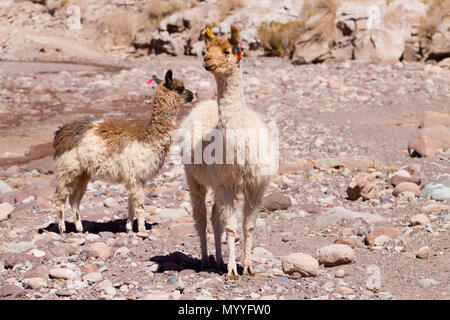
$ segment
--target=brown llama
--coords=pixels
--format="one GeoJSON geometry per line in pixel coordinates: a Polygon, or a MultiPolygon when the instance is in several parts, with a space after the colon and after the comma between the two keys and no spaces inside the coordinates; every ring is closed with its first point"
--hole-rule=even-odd
{"type": "Polygon", "coordinates": [[[113,183],[123,183],[129,191],[127,231],[131,233],[135,213],[137,213],[138,227],[139,232],[145,231],[144,207],[144,186],[147,181],[155,176],[163,164],[172,141],[172,136],[175,126],[177,115],[182,104],[192,101],[193,93],[185,88],[182,82],[172,78],[172,71],[168,70],[163,81],[153,76],[158,86],[154,95],[152,117],[147,126],[142,125],[134,121],[101,120],[93,121],[76,121],[65,125],[55,132],[54,143],[55,152],[54,156],[57,166],[57,183],[54,201],[57,208],[60,232],[65,232],[64,208],[68,198],[73,211],[75,227],[78,232],[83,232],[79,208],[80,202],[86,190],[88,182],[93,178],[113,183]]]}

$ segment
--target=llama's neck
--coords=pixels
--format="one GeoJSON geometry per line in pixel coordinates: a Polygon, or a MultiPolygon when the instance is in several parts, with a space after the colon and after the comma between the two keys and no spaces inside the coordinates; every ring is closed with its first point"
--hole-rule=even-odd
{"type": "Polygon", "coordinates": [[[216,76],[218,95],[218,111],[219,115],[218,124],[220,129],[231,128],[242,129],[244,121],[244,112],[245,102],[244,98],[241,73],[240,69],[237,69],[227,76],[216,76]]]}
{"type": "Polygon", "coordinates": [[[152,118],[148,124],[147,129],[149,135],[151,139],[150,142],[156,147],[162,151],[168,151],[171,143],[171,134],[175,128],[176,121],[178,110],[177,102],[173,99],[165,94],[161,96],[155,96],[153,103],[153,109],[152,118]]]}

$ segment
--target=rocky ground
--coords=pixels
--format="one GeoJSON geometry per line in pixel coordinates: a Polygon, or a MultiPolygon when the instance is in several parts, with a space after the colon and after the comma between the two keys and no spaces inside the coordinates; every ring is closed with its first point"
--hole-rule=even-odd
{"type": "MultiPolygon", "coordinates": [[[[266,121],[275,121],[280,131],[280,174],[272,180],[257,226],[253,253],[256,276],[227,282],[223,272],[214,268],[199,270],[200,247],[193,223],[192,212],[180,157],[174,151],[169,155],[160,175],[146,186],[147,233],[125,233],[125,220],[127,216],[127,190],[122,186],[92,181],[80,206],[85,233],[75,233],[70,211],[66,214],[68,233],[58,234],[52,199],[55,186],[55,169],[52,157],[52,136],[57,127],[72,120],[90,118],[139,119],[146,122],[151,116],[151,98],[156,86],[144,84],[153,73],[162,76],[169,67],[196,95],[194,101],[183,108],[180,121],[197,102],[215,96],[214,78],[201,67],[201,59],[193,57],[169,57],[161,55],[131,60],[123,69],[84,65],[22,62],[0,62],[0,167],[0,299],[450,299],[449,247],[450,207],[450,179],[449,152],[438,152],[431,158],[410,158],[407,149],[408,142],[415,133],[424,111],[450,112],[449,74],[438,66],[409,62],[390,65],[375,65],[354,61],[332,64],[294,66],[288,60],[273,58],[247,58],[243,61],[245,93],[248,105],[263,114],[266,121]],[[369,199],[348,200],[347,188],[359,183],[369,199]],[[394,190],[393,175],[413,182],[402,190],[394,190]],[[438,182],[444,185],[439,192],[428,197],[430,186],[438,182]]],[[[242,233],[239,229],[240,239],[237,246],[238,263],[242,265],[242,233]]],[[[208,226],[209,253],[214,254],[212,229],[208,226]]],[[[213,197],[208,194],[209,210],[213,197]]],[[[228,248],[224,244],[225,262],[228,248]]]]}

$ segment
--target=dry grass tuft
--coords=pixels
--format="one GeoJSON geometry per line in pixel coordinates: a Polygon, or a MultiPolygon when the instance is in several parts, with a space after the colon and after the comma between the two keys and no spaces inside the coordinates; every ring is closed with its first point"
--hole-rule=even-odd
{"type": "Polygon", "coordinates": [[[450,0],[424,0],[423,2],[428,6],[428,10],[427,15],[423,17],[421,22],[419,26],[419,38],[426,40],[430,40],[435,32],[438,26],[446,15],[450,15],[450,0]]]}
{"type": "Polygon", "coordinates": [[[312,40],[316,40],[329,43],[336,37],[337,29],[335,23],[336,12],[338,7],[344,0],[310,0],[305,1],[301,16],[297,20],[284,24],[272,21],[263,23],[258,29],[258,34],[261,40],[266,53],[273,56],[285,56],[290,55],[293,51],[295,43],[302,33],[309,32],[312,36],[312,40]]]}
{"type": "Polygon", "coordinates": [[[262,23],[258,28],[258,34],[262,42],[263,47],[266,53],[271,56],[286,56],[291,55],[294,48],[295,42],[300,35],[303,31],[303,22],[297,20],[283,24],[275,21],[262,23]]]}
{"type": "Polygon", "coordinates": [[[99,21],[102,29],[112,33],[113,37],[113,43],[120,45],[127,44],[131,44],[136,34],[141,27],[143,23],[143,17],[129,12],[119,12],[111,14],[102,17],[99,21]]]}
{"type": "Polygon", "coordinates": [[[223,20],[237,10],[243,8],[245,4],[243,0],[220,0],[217,2],[219,9],[220,14],[220,18],[221,22],[223,20]]]}
{"type": "Polygon", "coordinates": [[[187,1],[177,0],[149,0],[143,9],[144,14],[155,24],[158,24],[163,18],[172,14],[177,11],[184,9],[186,6],[187,1]]]}

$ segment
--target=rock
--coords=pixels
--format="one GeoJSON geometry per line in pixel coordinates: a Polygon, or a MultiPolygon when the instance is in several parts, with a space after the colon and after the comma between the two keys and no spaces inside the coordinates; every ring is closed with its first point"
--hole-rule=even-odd
{"type": "Polygon", "coordinates": [[[390,184],[395,187],[403,182],[408,182],[413,183],[419,185],[421,184],[421,180],[416,178],[400,176],[401,175],[395,175],[389,179],[388,182],[390,184]]]}
{"type": "Polygon", "coordinates": [[[23,278],[41,278],[45,280],[49,278],[49,271],[48,267],[44,265],[42,265],[34,267],[26,272],[25,273],[23,276],[23,278]]]}
{"type": "Polygon", "coordinates": [[[175,223],[170,226],[169,233],[171,237],[178,237],[195,236],[197,235],[197,231],[195,225],[195,223],[175,223]]]}
{"type": "Polygon", "coordinates": [[[261,247],[257,247],[253,249],[253,256],[260,257],[267,259],[269,261],[273,261],[274,257],[272,253],[266,249],[261,247]]]}
{"type": "Polygon", "coordinates": [[[417,253],[416,256],[417,258],[422,259],[428,259],[430,252],[430,248],[426,246],[420,248],[417,253]]]}
{"type": "Polygon", "coordinates": [[[19,295],[23,292],[23,289],[13,284],[6,284],[1,287],[0,288],[0,297],[7,297],[11,296],[13,298],[17,297],[19,295]]]}
{"type": "Polygon", "coordinates": [[[411,225],[415,226],[416,225],[426,226],[429,221],[429,219],[423,214],[418,214],[411,217],[410,223],[411,221],[411,225]]]}
{"type": "Polygon", "coordinates": [[[422,279],[418,281],[418,285],[422,288],[427,288],[431,286],[434,286],[439,284],[438,282],[432,279],[422,279]]]}
{"type": "Polygon", "coordinates": [[[294,219],[298,217],[297,213],[293,212],[290,212],[286,213],[280,213],[279,215],[282,220],[286,220],[288,221],[294,219]]]}
{"type": "Polygon", "coordinates": [[[3,203],[1,204],[0,205],[0,222],[6,221],[6,220],[10,218],[11,215],[14,210],[14,208],[11,204],[7,203],[3,203]]]}
{"type": "Polygon", "coordinates": [[[450,127],[450,115],[447,114],[442,112],[429,111],[425,111],[419,125],[419,128],[428,128],[433,127],[437,125],[441,125],[443,126],[450,127]]]}
{"type": "Polygon", "coordinates": [[[380,221],[386,219],[381,216],[376,214],[360,213],[351,211],[341,207],[335,207],[330,209],[326,212],[317,217],[314,224],[318,227],[323,228],[336,223],[342,220],[352,220],[356,219],[361,218],[368,221],[371,220],[380,221]]]}
{"type": "Polygon", "coordinates": [[[408,151],[411,156],[429,157],[433,157],[438,149],[442,149],[444,152],[450,148],[450,139],[447,138],[450,136],[450,128],[442,125],[434,125],[436,126],[420,129],[419,129],[414,137],[410,141],[408,145],[408,151]]]}
{"type": "Polygon", "coordinates": [[[33,249],[29,252],[34,256],[38,258],[43,257],[47,254],[44,251],[36,249],[33,249]]]}
{"type": "Polygon", "coordinates": [[[301,277],[314,277],[318,275],[319,271],[319,264],[317,260],[311,256],[307,254],[301,253],[293,253],[288,255],[281,258],[283,271],[287,274],[292,274],[296,272],[300,273],[301,277]]]}
{"type": "Polygon", "coordinates": [[[345,274],[345,270],[341,269],[338,269],[335,274],[335,277],[338,278],[344,278],[345,274]]]}
{"type": "Polygon", "coordinates": [[[92,272],[83,276],[83,281],[85,281],[89,283],[93,283],[101,281],[102,279],[103,278],[101,273],[99,272],[92,272]]]}
{"type": "Polygon", "coordinates": [[[0,181],[0,195],[5,193],[14,191],[14,189],[10,187],[7,183],[1,180],[0,181]]]}
{"type": "Polygon", "coordinates": [[[143,300],[169,300],[170,294],[169,292],[151,292],[153,293],[146,294],[143,298],[143,300]]]}
{"type": "Polygon", "coordinates": [[[119,204],[114,198],[110,197],[109,197],[104,200],[104,206],[109,208],[113,208],[118,206],[119,204]]]}
{"type": "Polygon", "coordinates": [[[334,244],[323,247],[317,251],[315,255],[319,263],[324,265],[326,267],[330,267],[345,264],[351,263],[355,262],[356,258],[353,249],[346,245],[340,244],[334,244]]]}
{"type": "Polygon", "coordinates": [[[102,259],[106,259],[110,257],[112,252],[111,251],[111,250],[105,243],[101,242],[96,242],[89,246],[88,252],[87,255],[89,258],[92,257],[102,259]]]}
{"type": "Polygon", "coordinates": [[[398,196],[403,193],[406,192],[413,192],[417,198],[418,197],[420,196],[420,188],[416,183],[410,182],[403,182],[401,183],[400,183],[395,187],[393,192],[394,196],[398,196]]]}
{"type": "Polygon", "coordinates": [[[56,171],[56,164],[52,156],[48,156],[38,160],[34,160],[30,162],[25,166],[25,170],[27,171],[31,171],[35,169],[40,173],[42,174],[46,174],[55,173],[56,171]]]}
{"type": "Polygon", "coordinates": [[[354,290],[348,287],[344,286],[342,287],[337,288],[337,292],[342,295],[345,296],[353,295],[354,294],[354,290]]]}
{"type": "Polygon", "coordinates": [[[330,49],[328,43],[325,41],[318,41],[314,36],[313,32],[306,32],[298,39],[295,48],[294,54],[292,58],[292,64],[298,65],[312,63],[322,62],[327,59],[330,55],[330,49]]]}
{"type": "Polygon", "coordinates": [[[114,288],[115,287],[109,286],[103,289],[106,295],[112,297],[114,297],[116,294],[116,289],[114,288]]]}
{"type": "Polygon", "coordinates": [[[365,200],[375,199],[378,195],[377,187],[374,176],[368,173],[360,173],[351,181],[347,189],[347,195],[350,200],[356,200],[361,197],[365,200]]]}
{"type": "Polygon", "coordinates": [[[255,226],[259,228],[267,226],[266,225],[266,224],[265,220],[261,218],[257,218],[255,224],[255,226]]]}
{"type": "Polygon", "coordinates": [[[46,287],[47,286],[47,282],[45,279],[39,278],[26,278],[28,279],[24,279],[24,283],[27,288],[36,289],[38,289],[42,287],[46,287]]]}
{"type": "Polygon", "coordinates": [[[383,235],[388,237],[391,239],[396,239],[398,238],[400,234],[393,224],[391,222],[385,221],[381,222],[381,221],[376,223],[369,228],[369,232],[366,236],[365,239],[365,243],[368,245],[374,245],[375,243],[375,239],[383,235]]]}
{"type": "Polygon", "coordinates": [[[421,210],[426,214],[438,214],[442,212],[450,211],[450,206],[438,203],[434,203],[423,207],[422,208],[421,210]]]}
{"type": "Polygon", "coordinates": [[[188,215],[185,209],[179,208],[181,209],[174,209],[164,208],[166,209],[162,209],[159,213],[160,218],[165,222],[166,221],[175,221],[183,217],[188,216],[188,215]]]}
{"type": "Polygon", "coordinates": [[[423,198],[431,198],[435,200],[442,201],[450,200],[450,184],[428,184],[421,192],[420,197],[423,198]]]}
{"type": "Polygon", "coordinates": [[[263,198],[262,206],[265,208],[269,211],[281,210],[285,210],[289,208],[291,205],[291,200],[288,196],[281,192],[273,192],[273,193],[263,198]]]}
{"type": "Polygon", "coordinates": [[[379,246],[384,246],[394,240],[385,235],[380,235],[374,239],[374,245],[379,246]]]}
{"type": "Polygon", "coordinates": [[[49,270],[49,276],[52,278],[69,280],[70,279],[74,279],[75,277],[75,273],[73,270],[65,268],[54,268],[49,270]]]}
{"type": "Polygon", "coordinates": [[[348,245],[351,249],[355,248],[356,244],[355,243],[352,239],[343,238],[339,238],[335,240],[334,244],[341,244],[348,245]]]}

